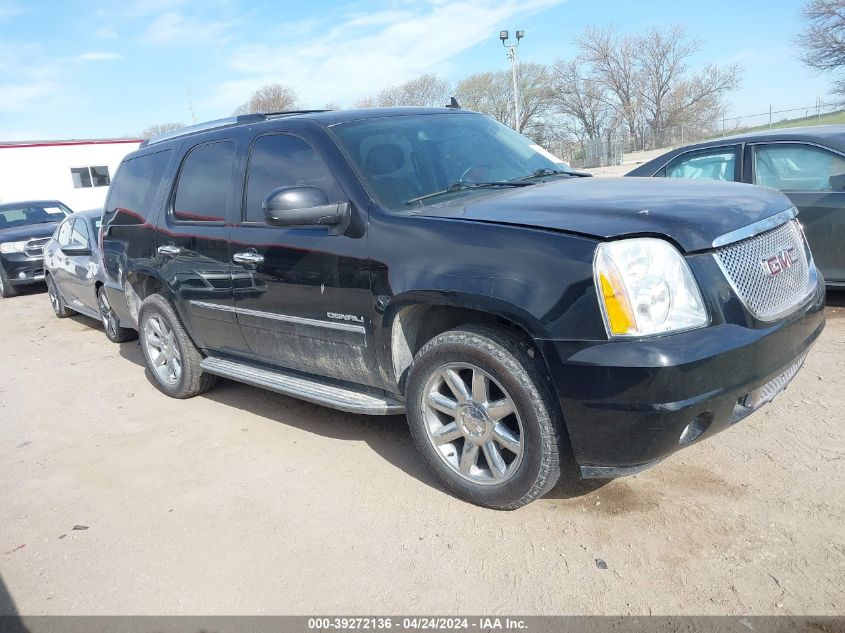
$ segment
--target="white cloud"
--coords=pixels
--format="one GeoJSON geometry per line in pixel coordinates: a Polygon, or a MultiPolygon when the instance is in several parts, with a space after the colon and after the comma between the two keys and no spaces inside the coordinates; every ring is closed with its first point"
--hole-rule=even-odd
{"type": "Polygon", "coordinates": [[[94,35],[98,38],[105,39],[116,39],[118,36],[117,32],[113,26],[109,25],[104,25],[95,31],[94,35]]]}
{"type": "Polygon", "coordinates": [[[105,61],[122,59],[122,55],[118,53],[97,51],[98,52],[91,52],[83,53],[76,58],[81,61],[105,61]]]}
{"type": "Polygon", "coordinates": [[[57,88],[55,84],[51,82],[37,82],[33,83],[0,84],[0,111],[13,112],[26,111],[30,106],[32,102],[51,94],[55,93],[57,88]]]}
{"type": "Polygon", "coordinates": [[[387,85],[398,83],[426,72],[444,72],[456,55],[484,41],[493,39],[504,22],[517,16],[521,17],[541,11],[566,0],[459,0],[446,3],[435,0],[393,4],[387,9],[366,13],[352,13],[327,21],[323,36],[298,38],[295,32],[288,33],[282,45],[253,45],[236,48],[229,56],[229,65],[240,77],[220,83],[205,106],[229,112],[246,100],[253,90],[270,83],[282,83],[295,89],[305,103],[318,105],[331,101],[348,104],[361,95],[372,93],[387,85]]]}

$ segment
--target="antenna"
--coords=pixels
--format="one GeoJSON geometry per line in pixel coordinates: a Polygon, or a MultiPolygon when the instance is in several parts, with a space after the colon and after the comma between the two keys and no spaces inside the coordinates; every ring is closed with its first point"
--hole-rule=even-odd
{"type": "Polygon", "coordinates": [[[187,94],[188,106],[192,119],[192,123],[197,124],[197,119],[196,114],[193,105],[191,95],[190,87],[188,85],[187,90],[187,94]]]}

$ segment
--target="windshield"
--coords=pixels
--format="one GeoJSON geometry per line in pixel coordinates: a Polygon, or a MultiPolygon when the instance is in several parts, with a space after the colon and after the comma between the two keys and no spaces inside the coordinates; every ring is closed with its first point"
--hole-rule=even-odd
{"type": "Polygon", "coordinates": [[[0,210],[0,229],[20,227],[34,224],[59,222],[72,212],[62,205],[27,204],[25,203],[13,208],[7,207],[0,210]]]}
{"type": "Polygon", "coordinates": [[[510,186],[518,181],[522,184],[531,183],[531,179],[572,173],[563,162],[527,138],[486,116],[471,114],[444,113],[439,114],[386,117],[336,124],[332,129],[379,201],[389,210],[405,212],[422,206],[510,186]]]}

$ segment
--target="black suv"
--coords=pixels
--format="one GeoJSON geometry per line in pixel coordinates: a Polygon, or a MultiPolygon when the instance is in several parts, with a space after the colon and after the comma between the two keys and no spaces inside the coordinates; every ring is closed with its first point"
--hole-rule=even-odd
{"type": "Polygon", "coordinates": [[[201,393],[222,376],[347,411],[369,414],[406,413],[414,440],[433,471],[454,492],[481,505],[511,510],[539,497],[554,485],[565,463],[578,464],[582,477],[607,478],[638,472],[684,446],[723,430],[771,400],[793,378],[823,327],[824,290],[790,201],[776,191],[735,183],[585,178],[513,131],[480,114],[457,109],[398,109],[249,115],[190,128],[154,139],[124,159],[109,192],[102,225],[107,297],[125,326],[137,327],[154,384],[168,395],[182,399],[201,393]]]}
{"type": "Polygon", "coordinates": [[[0,296],[5,298],[15,296],[18,287],[44,281],[43,249],[58,226],[72,211],[64,204],[55,200],[37,200],[0,204],[0,296]]]}

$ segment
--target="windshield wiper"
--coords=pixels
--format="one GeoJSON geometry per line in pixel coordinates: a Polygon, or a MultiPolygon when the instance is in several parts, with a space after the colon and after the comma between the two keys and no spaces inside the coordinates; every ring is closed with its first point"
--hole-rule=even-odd
{"type": "Polygon", "coordinates": [[[531,174],[521,177],[513,179],[513,181],[517,182],[529,180],[537,178],[560,175],[564,175],[576,177],[582,177],[588,175],[581,173],[564,170],[557,170],[549,168],[540,168],[531,174]]]}
{"type": "Polygon", "coordinates": [[[494,187],[512,187],[529,186],[530,183],[508,180],[510,181],[470,182],[457,182],[453,183],[443,190],[434,192],[410,199],[405,202],[406,206],[434,197],[458,191],[494,187]]]}

